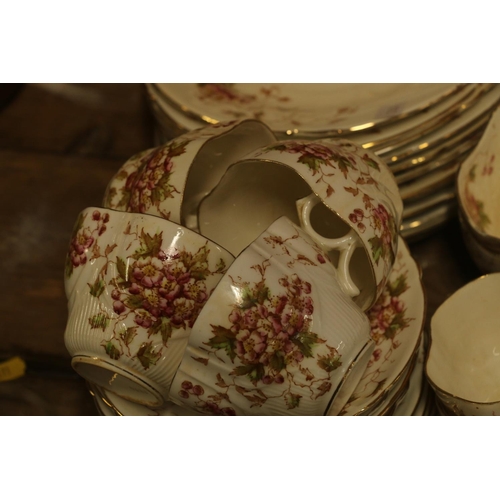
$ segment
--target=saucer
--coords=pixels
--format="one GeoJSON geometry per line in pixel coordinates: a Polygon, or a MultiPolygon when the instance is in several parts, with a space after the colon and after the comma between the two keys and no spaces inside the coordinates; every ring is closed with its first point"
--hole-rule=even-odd
{"type": "Polygon", "coordinates": [[[340,414],[348,416],[366,413],[379,404],[381,399],[386,398],[388,394],[401,379],[417,352],[420,345],[425,317],[425,299],[420,270],[413,258],[404,240],[400,236],[398,246],[398,255],[386,285],[385,290],[378,302],[367,312],[372,326],[371,334],[376,346],[364,374],[349,401],[340,414]]]}

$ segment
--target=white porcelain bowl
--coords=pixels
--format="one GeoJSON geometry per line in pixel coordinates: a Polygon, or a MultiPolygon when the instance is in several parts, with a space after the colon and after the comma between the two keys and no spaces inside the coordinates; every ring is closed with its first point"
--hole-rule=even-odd
{"type": "Polygon", "coordinates": [[[248,119],[226,122],[194,130],[169,141],[165,145],[139,153],[128,160],[119,170],[108,184],[104,198],[104,207],[125,211],[157,215],[196,230],[196,216],[199,203],[217,184],[229,165],[255,149],[271,143],[277,140],[269,128],[260,121],[248,119]]]}
{"type": "Polygon", "coordinates": [[[431,319],[431,342],[426,363],[426,373],[430,383],[441,402],[450,412],[460,415],[500,415],[500,310],[498,306],[500,297],[500,273],[492,273],[469,283],[457,291],[442,304],[431,319]]]}

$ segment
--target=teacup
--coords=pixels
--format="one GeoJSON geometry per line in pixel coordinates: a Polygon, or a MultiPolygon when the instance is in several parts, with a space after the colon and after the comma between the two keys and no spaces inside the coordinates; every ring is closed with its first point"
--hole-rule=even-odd
{"type": "Polygon", "coordinates": [[[82,211],[75,226],[66,260],[65,284],[69,313],[64,339],[67,349],[72,357],[72,367],[85,379],[126,399],[152,407],[162,406],[167,400],[171,381],[182,357],[192,326],[212,291],[234,259],[230,253],[197,233],[159,217],[91,207],[82,211]]]}
{"type": "Polygon", "coordinates": [[[500,272],[480,277],[464,286],[447,299],[437,310],[431,319],[430,332],[431,339],[426,366],[426,374],[429,381],[441,403],[450,413],[458,415],[500,415],[500,310],[498,303],[500,296],[500,272]]]}
{"type": "Polygon", "coordinates": [[[341,289],[335,268],[324,251],[298,226],[285,217],[280,217],[240,253],[214,290],[194,324],[184,355],[172,383],[170,397],[173,402],[203,413],[222,415],[337,415],[354,390],[365,369],[374,347],[367,316],[341,289]]]}
{"type": "Polygon", "coordinates": [[[192,229],[196,228],[196,215],[199,203],[217,184],[229,165],[255,149],[274,142],[276,138],[268,127],[258,120],[247,119],[221,123],[194,130],[169,141],[163,146],[147,150],[132,157],[123,165],[108,184],[104,198],[104,206],[110,208],[124,211],[157,215],[192,229]]]}
{"type": "Polygon", "coordinates": [[[461,225],[465,243],[473,259],[481,271],[486,273],[500,270],[500,126],[500,107],[493,114],[479,142],[474,150],[461,166],[457,176],[457,196],[459,204],[459,212],[461,225]]]}
{"type": "Polygon", "coordinates": [[[300,224],[315,242],[327,252],[343,277],[343,289],[364,311],[373,305],[385,286],[397,253],[398,235],[403,207],[397,184],[388,167],[372,153],[349,141],[324,139],[319,141],[281,141],[256,150],[229,167],[219,183],[199,205],[198,231],[216,241],[236,255],[256,238],[258,234],[278,217],[285,216],[296,224],[300,224]]]}

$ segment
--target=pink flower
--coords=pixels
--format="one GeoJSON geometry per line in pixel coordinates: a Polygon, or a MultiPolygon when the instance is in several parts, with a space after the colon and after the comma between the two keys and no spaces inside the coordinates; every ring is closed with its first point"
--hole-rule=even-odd
{"type": "Polygon", "coordinates": [[[257,361],[261,353],[265,351],[267,346],[265,337],[261,336],[257,331],[241,330],[236,337],[236,352],[238,356],[245,364],[257,361]]]}

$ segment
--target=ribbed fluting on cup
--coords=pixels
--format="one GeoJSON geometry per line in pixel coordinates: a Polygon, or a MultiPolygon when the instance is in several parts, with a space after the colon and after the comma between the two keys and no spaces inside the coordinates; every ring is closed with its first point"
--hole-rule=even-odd
{"type": "Polygon", "coordinates": [[[138,335],[129,346],[130,354],[124,351],[117,359],[113,359],[106,352],[107,343],[112,339],[114,332],[123,330],[126,326],[123,322],[111,317],[115,314],[108,310],[103,303],[86,293],[75,300],[69,312],[69,316],[64,338],[66,347],[72,357],[79,356],[97,357],[105,361],[107,367],[111,370],[115,366],[130,373],[147,384],[152,385],[166,398],[168,394],[171,382],[184,352],[189,334],[189,330],[175,330],[165,346],[161,340],[152,343],[151,350],[156,353],[161,353],[160,358],[146,369],[136,355],[143,344],[151,342],[146,329],[139,329],[138,335]],[[90,320],[97,315],[109,318],[106,323],[103,319],[102,327],[92,328],[90,320]]]}

